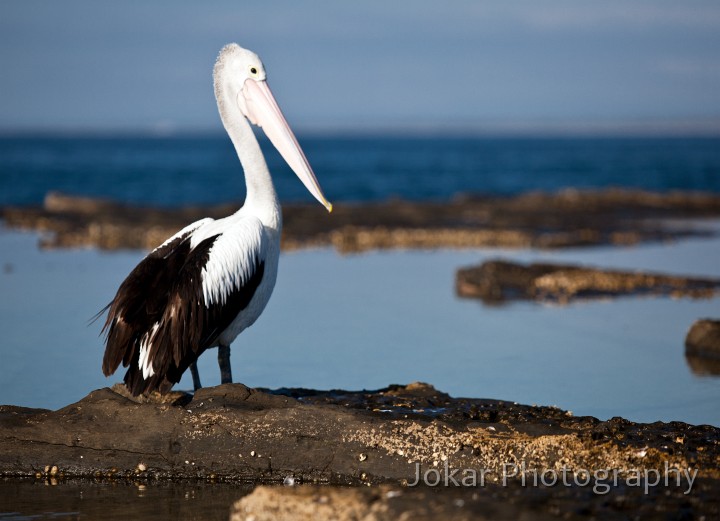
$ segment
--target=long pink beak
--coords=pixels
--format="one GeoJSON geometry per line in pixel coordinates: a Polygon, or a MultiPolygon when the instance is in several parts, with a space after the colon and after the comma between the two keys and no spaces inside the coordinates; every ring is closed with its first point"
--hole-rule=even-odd
{"type": "Polygon", "coordinates": [[[266,82],[247,79],[244,84],[242,91],[245,99],[247,111],[246,115],[251,122],[261,127],[275,147],[308,190],[328,211],[332,211],[332,204],[326,199],[309,163],[266,82]]]}

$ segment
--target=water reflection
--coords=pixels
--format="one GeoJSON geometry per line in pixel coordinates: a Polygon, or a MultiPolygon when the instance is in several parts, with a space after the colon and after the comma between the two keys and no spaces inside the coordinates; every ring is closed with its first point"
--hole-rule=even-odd
{"type": "Polygon", "coordinates": [[[720,360],[715,358],[695,355],[686,353],[686,361],[688,366],[693,373],[698,376],[720,376],[720,360]]]}
{"type": "Polygon", "coordinates": [[[0,521],[26,521],[38,519],[71,520],[87,519],[122,520],[134,519],[173,520],[227,520],[232,503],[252,491],[252,485],[213,484],[202,482],[193,483],[184,481],[171,482],[134,483],[125,481],[109,482],[96,482],[77,480],[29,480],[5,479],[0,481],[0,521]]]}

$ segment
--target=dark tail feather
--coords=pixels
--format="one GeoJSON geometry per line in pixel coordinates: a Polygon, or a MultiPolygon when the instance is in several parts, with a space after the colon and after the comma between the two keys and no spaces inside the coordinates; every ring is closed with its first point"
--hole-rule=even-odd
{"type": "MultiPolygon", "coordinates": [[[[156,390],[162,394],[166,394],[171,390],[173,386],[181,380],[183,374],[189,365],[185,359],[179,368],[173,364],[164,371],[157,372],[146,380],[139,365],[139,353],[130,363],[124,378],[124,383],[134,397],[143,394],[148,394],[156,390]]],[[[195,356],[194,360],[198,359],[195,356]]]]}
{"type": "MultiPolygon", "coordinates": [[[[106,313],[111,306],[113,302],[111,302],[108,304],[97,313],[92,318],[88,319],[87,325],[88,327],[96,322],[100,317],[106,313]]],[[[106,331],[107,325],[108,324],[105,324],[101,330],[101,334],[106,331]]]]}
{"type": "Polygon", "coordinates": [[[145,382],[139,369],[131,366],[126,373],[124,378],[124,382],[126,386],[133,396],[137,396],[143,393],[145,386],[145,382]]]}

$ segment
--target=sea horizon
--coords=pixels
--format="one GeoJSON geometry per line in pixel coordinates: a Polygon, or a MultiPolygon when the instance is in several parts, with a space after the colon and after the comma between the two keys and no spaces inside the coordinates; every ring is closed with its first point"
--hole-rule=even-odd
{"type": "MultiPolygon", "coordinates": [[[[661,120],[646,119],[615,121],[588,120],[568,121],[519,121],[461,122],[403,121],[381,124],[370,122],[354,122],[350,124],[293,124],[297,136],[328,137],[377,137],[400,138],[404,137],[451,138],[524,138],[528,139],[561,138],[679,138],[720,138],[720,118],[661,120]]],[[[175,137],[228,137],[219,120],[217,124],[209,126],[183,126],[168,122],[159,122],[153,125],[104,127],[100,126],[24,126],[0,127],[0,138],[65,137],[89,138],[96,137],[108,138],[133,136],[166,138],[175,137]]],[[[263,135],[261,131],[255,131],[259,135],[263,135]]]]}

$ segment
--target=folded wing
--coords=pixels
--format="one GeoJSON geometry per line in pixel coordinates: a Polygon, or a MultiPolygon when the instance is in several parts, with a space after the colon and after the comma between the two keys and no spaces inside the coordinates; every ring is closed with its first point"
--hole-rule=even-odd
{"type": "Polygon", "coordinates": [[[164,393],[180,380],[183,373],[206,349],[215,345],[220,334],[247,308],[263,278],[266,241],[261,223],[254,217],[235,222],[232,229],[222,230],[210,219],[200,221],[182,230],[148,255],[124,280],[110,306],[104,329],[107,337],[103,368],[105,375],[113,374],[121,363],[128,368],[124,380],[134,396],[156,390],[164,393]]]}

